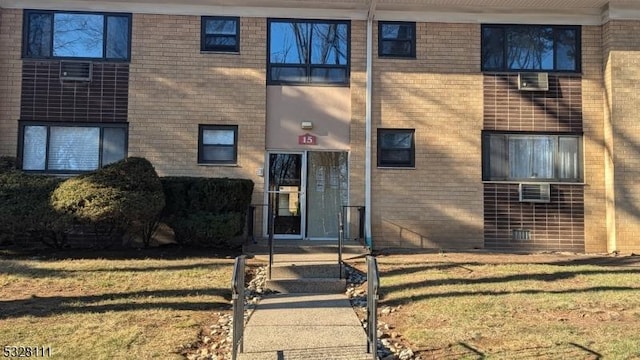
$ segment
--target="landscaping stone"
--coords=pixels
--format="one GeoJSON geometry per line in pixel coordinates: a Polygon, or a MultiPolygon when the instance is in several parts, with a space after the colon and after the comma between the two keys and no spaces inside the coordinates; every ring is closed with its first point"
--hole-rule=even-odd
{"type": "MultiPolygon", "coordinates": [[[[378,319],[377,326],[377,352],[378,358],[385,360],[418,360],[421,358],[415,355],[413,351],[407,347],[401,340],[401,335],[396,331],[391,331],[393,327],[378,319]]],[[[367,326],[366,318],[367,312],[367,297],[365,283],[367,279],[365,274],[352,267],[346,265],[347,287],[346,294],[350,299],[351,303],[363,326],[366,330],[367,326]]],[[[397,311],[400,307],[385,306],[377,310],[381,315],[388,315],[397,311]]]]}
{"type": "MultiPolygon", "coordinates": [[[[214,313],[218,318],[217,323],[210,325],[208,334],[203,333],[197,341],[178,350],[190,360],[226,360],[231,359],[232,327],[232,313],[214,313]]],[[[377,344],[377,354],[379,359],[386,360],[417,360],[421,359],[412,350],[404,345],[401,340],[402,336],[390,326],[383,321],[378,321],[377,332],[378,337],[377,344]]],[[[367,275],[349,266],[345,267],[347,282],[346,294],[350,301],[353,308],[366,330],[367,297],[365,285],[367,275]]],[[[265,288],[267,276],[267,266],[252,269],[252,277],[246,286],[245,293],[245,323],[250,315],[263,296],[274,292],[265,288]]],[[[396,311],[399,307],[384,306],[378,311],[383,314],[390,314],[396,311]]]]}

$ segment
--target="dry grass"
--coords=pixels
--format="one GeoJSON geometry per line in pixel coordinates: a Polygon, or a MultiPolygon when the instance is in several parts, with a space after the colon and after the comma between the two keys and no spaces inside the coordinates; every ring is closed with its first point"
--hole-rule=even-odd
{"type": "Polygon", "coordinates": [[[424,358],[451,359],[530,359],[539,358],[562,359],[640,359],[640,256],[595,258],[589,257],[501,255],[441,254],[407,256],[397,255],[379,257],[382,300],[380,305],[399,306],[399,310],[380,319],[391,324],[424,358]]]}
{"type": "Polygon", "coordinates": [[[176,351],[178,346],[193,342],[203,326],[215,321],[212,314],[217,311],[229,311],[230,281],[233,259],[201,256],[168,259],[156,258],[144,258],[147,253],[143,252],[133,256],[123,254],[129,259],[108,258],[84,258],[80,256],[64,259],[0,259],[0,346],[51,346],[54,359],[182,359],[176,351]]]}

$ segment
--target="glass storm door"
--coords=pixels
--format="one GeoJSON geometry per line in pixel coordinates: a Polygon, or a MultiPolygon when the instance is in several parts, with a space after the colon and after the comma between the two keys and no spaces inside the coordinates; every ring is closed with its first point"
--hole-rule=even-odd
{"type": "Polygon", "coordinates": [[[304,193],[302,188],[303,180],[303,154],[299,153],[269,153],[269,160],[268,185],[268,201],[274,210],[274,237],[282,238],[301,239],[303,232],[303,209],[304,193]]]}
{"type": "Polygon", "coordinates": [[[337,240],[339,231],[338,226],[338,217],[343,205],[348,205],[348,172],[347,163],[348,157],[346,152],[306,152],[302,153],[268,153],[268,175],[267,200],[274,210],[274,238],[286,239],[337,240]]]}
{"type": "Polygon", "coordinates": [[[306,237],[313,240],[337,240],[339,235],[338,215],[344,205],[348,205],[348,183],[347,152],[308,152],[307,157],[307,179],[306,200],[307,208],[306,237]]]}

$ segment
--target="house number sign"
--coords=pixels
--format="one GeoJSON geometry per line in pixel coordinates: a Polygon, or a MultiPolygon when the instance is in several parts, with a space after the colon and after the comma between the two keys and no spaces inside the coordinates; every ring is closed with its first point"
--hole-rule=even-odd
{"type": "Polygon", "coordinates": [[[311,134],[307,133],[306,134],[298,136],[298,144],[301,145],[317,145],[317,137],[311,134]]]}

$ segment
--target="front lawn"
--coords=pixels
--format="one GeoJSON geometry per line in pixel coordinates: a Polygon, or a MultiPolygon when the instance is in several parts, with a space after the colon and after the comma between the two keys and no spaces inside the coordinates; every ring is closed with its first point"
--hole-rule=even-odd
{"type": "Polygon", "coordinates": [[[549,255],[501,255],[484,253],[471,254],[390,255],[378,257],[381,280],[381,307],[388,306],[395,311],[380,316],[380,320],[391,325],[391,331],[396,333],[424,359],[532,359],[536,358],[557,359],[640,359],[640,256],[614,257],[567,256],[549,255]]]}
{"type": "Polygon", "coordinates": [[[215,312],[228,312],[230,308],[230,281],[234,256],[199,255],[175,256],[155,250],[130,250],[104,257],[95,253],[85,257],[81,251],[73,254],[31,258],[12,258],[4,254],[0,260],[0,346],[51,347],[53,359],[183,359],[177,347],[196,341],[202,328],[216,321],[215,312]]]}

